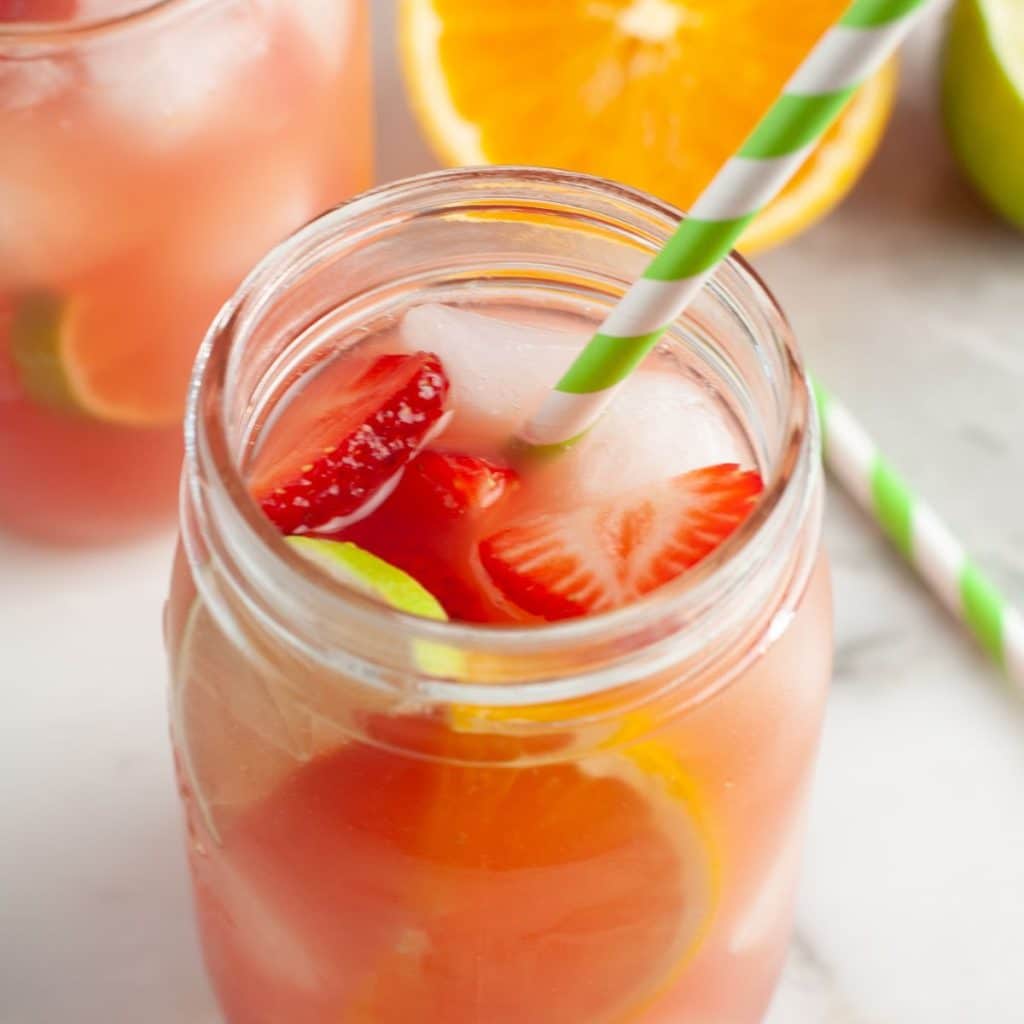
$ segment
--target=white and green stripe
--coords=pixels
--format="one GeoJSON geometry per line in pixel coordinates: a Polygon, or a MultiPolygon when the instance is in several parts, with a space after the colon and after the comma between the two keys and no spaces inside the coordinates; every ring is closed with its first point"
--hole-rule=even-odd
{"type": "Polygon", "coordinates": [[[734,157],[728,160],[642,276],[624,295],[584,350],[548,396],[537,414],[522,428],[521,438],[532,445],[557,445],[573,440],[596,420],[622,383],[701,289],[713,270],[728,254],[750,221],[784,186],[861,83],[885,60],[909,29],[914,16],[935,0],[855,0],[837,25],[830,29],[791,78],[786,88],[734,157]]]}
{"type": "Polygon", "coordinates": [[[918,572],[946,607],[966,625],[980,644],[1012,680],[1024,686],[1024,619],[973,561],[952,532],[929,506],[919,499],[878,450],[871,439],[847,411],[818,383],[814,386],[824,442],[825,461],[831,473],[879,525],[893,544],[918,572]]]}

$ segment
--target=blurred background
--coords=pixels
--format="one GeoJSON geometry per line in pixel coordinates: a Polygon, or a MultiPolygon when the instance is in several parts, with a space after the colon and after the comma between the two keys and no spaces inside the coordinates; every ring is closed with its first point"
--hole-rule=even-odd
{"type": "MultiPolygon", "coordinates": [[[[1015,1024],[1024,1018],[1019,952],[1024,924],[1024,718],[1019,700],[841,492],[832,487],[826,526],[837,592],[836,674],[814,797],[796,943],[771,1024],[1015,1024]]],[[[173,540],[168,533],[112,551],[58,551],[0,537],[0,677],[4,681],[0,738],[0,1024],[214,1023],[215,1017],[195,948],[167,738],[159,620],[173,540]]],[[[846,199],[824,219],[752,260],[788,313],[811,366],[851,408],[1012,597],[1024,602],[1024,416],[1024,338],[1020,332],[1024,237],[982,201],[955,162],[940,114],[940,43],[947,15],[945,9],[918,28],[902,56],[895,106],[878,149],[846,199]]],[[[397,20],[392,0],[373,0],[378,181],[439,167],[407,99],[396,50],[397,20]]]]}

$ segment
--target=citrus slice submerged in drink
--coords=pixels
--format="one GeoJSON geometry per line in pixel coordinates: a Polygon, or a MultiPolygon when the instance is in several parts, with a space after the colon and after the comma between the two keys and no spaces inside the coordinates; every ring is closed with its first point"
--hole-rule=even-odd
{"type": "MultiPolygon", "coordinates": [[[[626,755],[608,753],[579,765],[451,764],[350,742],[297,767],[283,783],[240,815],[221,837],[231,882],[210,876],[209,897],[219,909],[204,908],[204,939],[212,959],[233,961],[221,975],[224,1005],[238,1020],[269,1021],[297,1006],[310,1007],[309,1020],[341,1019],[440,1024],[475,1019],[483,1007],[494,1024],[614,1020],[658,995],[695,951],[711,917],[715,886],[713,859],[697,822],[697,809],[680,799],[679,790],[626,755]],[[255,912],[303,951],[303,969],[288,976],[266,971],[259,938],[238,942],[237,933],[255,912]],[[320,979],[316,996],[302,993],[304,974],[320,979]],[[229,905],[232,892],[259,893],[240,904],[229,905]]],[[[437,748],[458,747],[460,739],[438,724],[437,748]]]]}
{"type": "Polygon", "coordinates": [[[204,621],[189,639],[208,648],[189,654],[197,670],[183,695],[189,765],[196,776],[182,781],[194,809],[202,802],[220,825],[215,837],[193,824],[193,861],[204,944],[230,1018],[256,1022],[344,1020],[438,1024],[474,1019],[483,1006],[492,1024],[612,1021],[643,1006],[671,985],[698,950],[712,920],[718,884],[716,859],[702,819],[699,790],[670,751],[649,740],[630,750],[604,752],[577,763],[526,763],[517,757],[533,745],[496,734],[459,732],[430,715],[375,715],[366,723],[369,734],[388,749],[356,741],[318,715],[319,732],[287,693],[240,686],[237,663],[217,686],[214,661],[225,646],[204,621]],[[401,755],[390,746],[411,739],[419,748],[401,755]],[[467,754],[494,760],[469,764],[455,763],[467,754]],[[210,841],[222,847],[215,859],[202,854],[210,841]]]}
{"type": "MultiPolygon", "coordinates": [[[[315,730],[301,695],[262,676],[240,686],[239,661],[198,602],[189,614],[179,654],[182,788],[203,823],[193,822],[193,862],[204,943],[230,1017],[248,1021],[363,1020],[443,1024],[476,1018],[483,1006],[492,1024],[616,1020],[659,996],[696,952],[712,920],[719,879],[697,787],[668,747],[646,739],[625,750],[607,749],[575,762],[545,763],[549,737],[515,737],[488,732],[496,723],[486,712],[465,708],[449,713],[369,713],[361,721],[368,743],[320,716],[315,730]],[[204,844],[213,841],[223,849],[216,859],[205,856],[204,844]]],[[[289,542],[321,566],[380,596],[383,579],[392,602],[414,611],[424,604],[422,589],[396,569],[351,557],[355,546],[295,537],[289,542]]]]}
{"type": "Polygon", "coordinates": [[[139,427],[169,426],[180,418],[191,356],[202,335],[205,319],[216,303],[190,305],[177,297],[177,292],[99,287],[68,298],[49,293],[31,293],[12,299],[14,310],[10,332],[11,356],[21,387],[30,399],[45,407],[108,423],[139,427]]]}

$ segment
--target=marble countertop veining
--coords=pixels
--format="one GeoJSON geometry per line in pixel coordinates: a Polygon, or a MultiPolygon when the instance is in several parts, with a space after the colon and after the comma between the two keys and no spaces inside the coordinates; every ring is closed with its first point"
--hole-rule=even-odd
{"type": "MultiPolygon", "coordinates": [[[[1024,1019],[1024,981],[1020,966],[1024,909],[1024,709],[845,498],[833,491],[826,524],[838,607],[836,674],[813,800],[796,941],[769,1024],[1017,1024],[1024,1019]]],[[[57,553],[0,539],[0,652],[4,702],[0,730],[0,1024],[216,1024],[196,952],[166,735],[160,616],[172,541],[166,535],[116,552],[57,553]]],[[[1024,237],[1002,226],[975,201],[952,167],[938,124],[934,62],[938,24],[920,29],[906,51],[898,109],[881,151],[856,191],[838,212],[793,244],[756,262],[789,313],[811,363],[859,415],[922,492],[942,510],[1008,592],[1024,602],[1024,327],[1024,237]]],[[[381,180],[433,167],[405,106],[390,43],[390,2],[376,4],[381,180]]]]}

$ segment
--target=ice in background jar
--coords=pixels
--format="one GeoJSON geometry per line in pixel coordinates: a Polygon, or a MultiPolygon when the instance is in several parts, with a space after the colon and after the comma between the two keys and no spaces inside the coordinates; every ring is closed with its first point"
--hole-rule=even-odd
{"type": "Polygon", "coordinates": [[[823,710],[831,653],[829,581],[819,543],[821,482],[811,402],[787,324],[766,290],[744,264],[730,260],[634,381],[633,434],[600,436],[571,454],[551,501],[585,503],[615,484],[617,462],[625,484],[725,457],[756,465],[766,480],[765,496],[729,542],[695,572],[614,613],[560,623],[489,626],[404,617],[332,582],[292,553],[247,493],[262,445],[301,413],[322,368],[360,352],[437,349],[453,381],[454,416],[436,440],[494,453],[527,390],[566,355],[556,349],[585,335],[638,272],[678,215],[647,196],[597,180],[553,172],[478,169],[424,176],[363,198],[307,227],[257,271],[203,347],[188,425],[199,442],[186,465],[182,536],[166,621],[173,677],[172,728],[207,968],[229,1024],[331,1024],[340,1019],[438,1024],[703,1024],[760,1022],[783,961],[790,930],[804,806],[823,710]]]}
{"type": "Polygon", "coordinates": [[[5,8],[20,20],[0,23],[0,432],[0,525],[48,539],[88,541],[124,537],[171,513],[181,452],[180,424],[189,370],[199,342],[217,309],[263,252],[313,216],[370,183],[368,11],[362,0],[166,0],[28,0],[5,8]],[[32,14],[56,20],[28,23],[32,14]]]}

